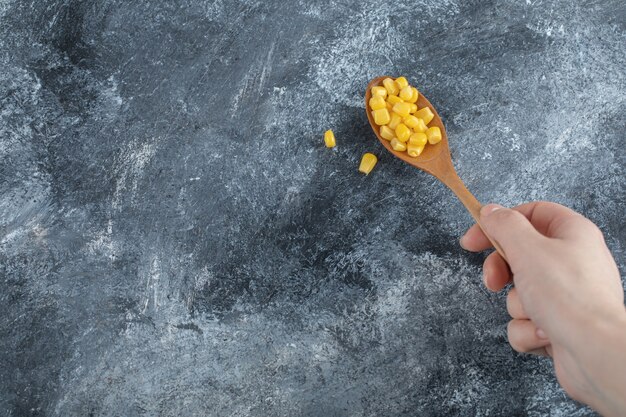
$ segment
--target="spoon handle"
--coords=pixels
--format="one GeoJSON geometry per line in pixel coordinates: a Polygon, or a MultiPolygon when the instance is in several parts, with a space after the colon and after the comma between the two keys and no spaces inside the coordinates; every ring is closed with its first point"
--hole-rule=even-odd
{"type": "MultiPolygon", "coordinates": [[[[442,180],[447,187],[454,193],[470,213],[478,225],[483,229],[480,219],[480,210],[482,206],[472,193],[468,190],[463,182],[454,170],[450,170],[442,180]]],[[[485,233],[486,236],[503,259],[508,262],[508,261],[504,252],[500,245],[488,235],[485,233]]]]}

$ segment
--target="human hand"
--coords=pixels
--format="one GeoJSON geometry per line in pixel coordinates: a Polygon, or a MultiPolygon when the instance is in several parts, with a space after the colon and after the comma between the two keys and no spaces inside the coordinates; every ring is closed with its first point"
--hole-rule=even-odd
{"type": "Polygon", "coordinates": [[[508,326],[509,343],[516,351],[552,357],[559,382],[570,396],[607,414],[626,415],[626,311],[624,307],[624,294],[618,269],[599,229],[585,217],[561,205],[547,202],[533,202],[510,209],[495,205],[484,206],[481,212],[481,224],[485,232],[476,224],[461,238],[461,246],[470,251],[481,251],[492,247],[485,233],[498,243],[506,254],[509,264],[496,252],[491,253],[484,261],[483,278],[486,286],[493,291],[500,291],[511,281],[516,285],[507,294],[507,309],[512,318],[508,326]]]}

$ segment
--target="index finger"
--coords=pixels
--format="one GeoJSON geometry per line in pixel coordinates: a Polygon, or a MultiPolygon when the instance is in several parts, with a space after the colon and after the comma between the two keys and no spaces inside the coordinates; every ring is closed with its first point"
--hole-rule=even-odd
{"type": "MultiPolygon", "coordinates": [[[[523,214],[528,219],[538,232],[547,237],[568,237],[574,234],[569,228],[564,227],[568,222],[575,218],[584,219],[584,217],[575,211],[556,203],[541,201],[522,204],[512,209],[523,214]]],[[[466,232],[459,242],[463,248],[467,250],[476,252],[485,250],[493,246],[477,223],[466,232]]]]}

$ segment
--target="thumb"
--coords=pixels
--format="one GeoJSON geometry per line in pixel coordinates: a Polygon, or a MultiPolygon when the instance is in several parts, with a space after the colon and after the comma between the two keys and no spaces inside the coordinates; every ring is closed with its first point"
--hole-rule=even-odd
{"type": "Polygon", "coordinates": [[[528,255],[532,252],[536,251],[542,236],[524,215],[517,211],[494,204],[490,204],[482,207],[480,214],[480,225],[486,235],[499,244],[503,251],[513,271],[515,266],[528,261],[528,255]]]}

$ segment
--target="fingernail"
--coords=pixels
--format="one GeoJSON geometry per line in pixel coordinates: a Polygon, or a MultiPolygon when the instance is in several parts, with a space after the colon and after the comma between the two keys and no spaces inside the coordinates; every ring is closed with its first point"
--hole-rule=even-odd
{"type": "Polygon", "coordinates": [[[483,282],[485,286],[485,287],[489,288],[488,285],[487,281],[488,275],[488,268],[484,267],[483,268],[483,282]]]}
{"type": "Polygon", "coordinates": [[[541,339],[547,339],[547,336],[543,330],[539,328],[537,328],[536,333],[537,337],[541,339]]]}
{"type": "Polygon", "coordinates": [[[490,204],[483,206],[480,211],[481,216],[485,217],[497,210],[498,210],[504,207],[501,206],[496,204],[490,204]]]}
{"type": "Polygon", "coordinates": [[[466,245],[465,247],[466,235],[465,233],[460,239],[459,242],[460,246],[464,249],[467,250],[466,245]]]}

